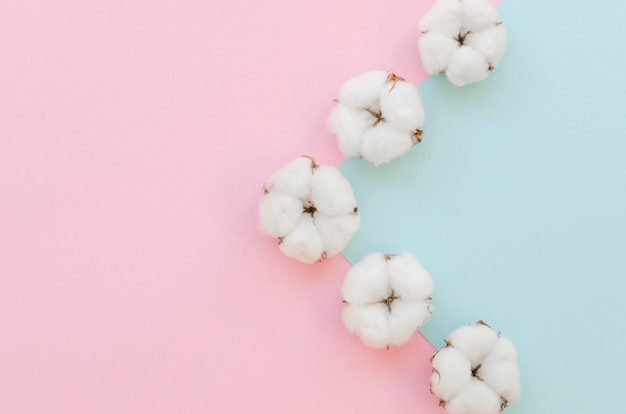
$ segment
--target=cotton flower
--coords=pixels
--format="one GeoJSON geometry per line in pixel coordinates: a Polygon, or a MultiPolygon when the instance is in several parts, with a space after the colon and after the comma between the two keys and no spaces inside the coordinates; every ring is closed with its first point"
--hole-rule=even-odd
{"type": "Polygon", "coordinates": [[[510,340],[502,336],[481,320],[475,324],[464,326],[452,332],[446,341],[446,346],[438,351],[432,358],[431,392],[440,398],[440,404],[448,414],[499,414],[508,404],[519,400],[521,392],[516,349],[510,340]]]}
{"type": "Polygon", "coordinates": [[[260,228],[265,233],[278,239],[279,249],[286,255],[308,264],[314,264],[340,252],[345,246],[360,226],[360,218],[357,205],[351,185],[336,167],[316,164],[313,158],[303,156],[291,162],[271,176],[264,187],[265,196],[261,200],[259,207],[260,228]]]}
{"type": "Polygon", "coordinates": [[[348,330],[356,334],[368,346],[375,348],[389,347],[391,345],[403,345],[428,319],[432,310],[430,303],[433,290],[433,280],[413,256],[407,253],[396,255],[385,255],[381,253],[372,253],[353,266],[347,274],[342,289],[342,295],[347,306],[343,310],[342,316],[344,324],[348,330]]]}
{"type": "Polygon", "coordinates": [[[344,155],[362,157],[376,165],[383,164],[405,153],[421,141],[424,118],[424,110],[416,87],[395,74],[382,71],[372,71],[348,80],[341,88],[337,100],[337,104],[331,111],[327,122],[329,130],[336,135],[339,148],[344,155]]]}
{"type": "Polygon", "coordinates": [[[486,0],[438,0],[422,19],[419,26],[422,34],[418,42],[422,64],[429,74],[445,73],[449,81],[458,86],[462,86],[483,80],[499,63],[506,45],[506,30],[492,4],[486,0]]]}

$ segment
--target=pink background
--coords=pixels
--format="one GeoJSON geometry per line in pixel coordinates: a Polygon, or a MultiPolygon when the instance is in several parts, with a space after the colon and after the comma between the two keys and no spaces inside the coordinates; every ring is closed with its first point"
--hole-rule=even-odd
{"type": "Polygon", "coordinates": [[[416,51],[417,21],[433,1],[307,1],[271,0],[260,2],[117,0],[66,1],[0,0],[0,347],[0,413],[322,413],[441,413],[427,387],[432,346],[418,335],[405,347],[382,352],[368,349],[342,327],[339,289],[349,265],[341,255],[311,268],[280,255],[273,240],[258,233],[256,211],[264,180],[281,165],[301,154],[314,155],[320,163],[338,164],[342,159],[325,127],[325,118],[342,81],[370,69],[390,69],[416,83],[424,78],[416,51]]]}

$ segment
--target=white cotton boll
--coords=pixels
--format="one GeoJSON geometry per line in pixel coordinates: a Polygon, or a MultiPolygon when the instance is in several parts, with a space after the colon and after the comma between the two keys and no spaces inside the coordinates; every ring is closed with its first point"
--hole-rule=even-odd
{"type": "Polygon", "coordinates": [[[434,287],[432,279],[428,273],[421,265],[417,259],[407,252],[402,254],[395,256],[388,263],[390,286],[394,290],[402,293],[402,298],[409,301],[424,301],[428,299],[432,296],[434,287]]]}
{"type": "Polygon", "coordinates": [[[462,9],[463,21],[462,25],[465,30],[474,32],[480,30],[493,26],[500,20],[497,12],[493,5],[487,0],[462,0],[462,9]]]}
{"type": "Polygon", "coordinates": [[[300,157],[272,175],[265,185],[265,194],[259,204],[259,226],[261,231],[278,239],[281,252],[288,256],[309,264],[321,261],[328,257],[339,253],[346,245],[360,226],[360,217],[352,188],[349,182],[335,166],[318,166],[311,157],[300,157]]]}
{"type": "Polygon", "coordinates": [[[516,350],[512,342],[496,333],[493,329],[480,320],[475,324],[462,327],[452,332],[446,341],[447,346],[439,350],[432,359],[433,371],[431,378],[431,391],[442,400],[441,404],[449,414],[473,414],[498,413],[509,403],[517,401],[521,394],[516,350]],[[469,375],[471,382],[466,382],[469,375]]]}
{"type": "Polygon", "coordinates": [[[365,130],[372,125],[372,119],[371,115],[362,109],[358,108],[353,108],[340,103],[331,110],[327,123],[329,131],[338,136],[338,143],[340,151],[347,156],[360,156],[360,149],[362,141],[362,136],[365,130]]]}
{"type": "Polygon", "coordinates": [[[385,304],[372,304],[370,305],[352,305],[344,308],[342,312],[342,317],[345,327],[351,332],[357,335],[362,341],[366,345],[373,348],[382,348],[389,345],[389,314],[385,304]]]}
{"type": "MultiPolygon", "coordinates": [[[[339,93],[338,100],[343,103],[354,108],[358,108],[371,105],[377,102],[378,95],[381,87],[386,83],[388,75],[387,71],[371,71],[355,77],[345,82],[342,86],[339,93]]],[[[377,109],[376,106],[371,109],[377,109]]]]}
{"type": "Polygon", "coordinates": [[[460,0],[438,0],[422,18],[420,21],[419,26],[420,31],[425,32],[432,31],[450,35],[457,33],[461,29],[463,18],[463,8],[460,0]]]}
{"type": "Polygon", "coordinates": [[[325,252],[330,256],[340,253],[360,226],[360,216],[357,214],[346,214],[335,216],[329,216],[317,212],[314,216],[314,220],[325,246],[325,252]]]}
{"type": "Polygon", "coordinates": [[[389,290],[389,281],[387,275],[385,256],[381,253],[376,253],[369,254],[359,262],[351,267],[346,275],[341,292],[345,301],[351,304],[360,305],[375,303],[387,297],[389,290]]]}
{"type": "Polygon", "coordinates": [[[473,32],[467,35],[464,44],[474,49],[483,55],[484,55],[488,63],[492,67],[496,67],[499,63],[506,47],[506,28],[501,24],[496,26],[492,26],[484,30],[473,32]]]}
{"type": "MultiPolygon", "coordinates": [[[[347,306],[344,310],[344,321],[347,329],[359,335],[365,344],[369,346],[373,343],[379,344],[374,347],[401,345],[407,342],[411,337],[429,318],[431,311],[430,300],[423,297],[415,301],[411,283],[398,283],[396,288],[391,287],[390,276],[390,267],[402,267],[402,259],[399,265],[393,266],[394,261],[401,259],[400,256],[371,253],[362,260],[354,265],[347,274],[342,289],[342,295],[347,306]],[[364,310],[370,308],[379,312],[382,308],[386,314],[384,330],[380,325],[383,320],[377,312],[377,319],[367,320],[369,313],[364,310]],[[371,338],[364,338],[364,332],[374,332],[376,341],[371,338]],[[386,341],[383,345],[379,341],[383,337],[381,332],[386,332],[386,341]],[[350,316],[347,324],[345,315],[350,316]]],[[[411,278],[410,270],[415,268],[409,265],[409,269],[403,269],[397,272],[411,278]]]]}
{"type": "Polygon", "coordinates": [[[412,336],[429,318],[431,314],[429,307],[422,303],[406,302],[401,299],[395,299],[391,305],[393,310],[389,315],[390,338],[389,345],[399,346],[405,344],[412,336]]]}
{"type": "Polygon", "coordinates": [[[489,75],[489,64],[484,56],[479,52],[468,46],[465,45],[460,47],[458,51],[454,54],[446,71],[446,75],[449,81],[458,86],[463,86],[483,80],[489,75]]]}
{"type": "Polygon", "coordinates": [[[481,362],[494,345],[498,337],[496,332],[490,327],[481,323],[477,323],[472,325],[467,325],[457,329],[448,335],[448,342],[457,349],[469,357],[473,368],[475,368],[482,363],[481,362]]]}
{"type": "Polygon", "coordinates": [[[352,188],[349,182],[336,167],[330,166],[320,166],[314,170],[311,188],[311,200],[318,211],[324,214],[333,216],[341,214],[354,213],[357,205],[352,188]]]}
{"type": "Polygon", "coordinates": [[[272,191],[287,194],[303,199],[310,193],[311,189],[312,169],[313,171],[314,161],[307,157],[299,157],[282,168],[270,177],[265,186],[266,191],[272,191]]]}
{"type": "Polygon", "coordinates": [[[458,350],[452,347],[444,347],[437,352],[432,360],[433,371],[430,382],[431,392],[444,401],[448,401],[469,386],[472,380],[472,375],[471,364],[468,358],[458,350]]]}
{"type": "Polygon", "coordinates": [[[483,382],[475,379],[473,379],[468,387],[446,403],[445,409],[448,414],[500,414],[502,401],[499,395],[483,382]]]}
{"type": "Polygon", "coordinates": [[[427,32],[421,36],[418,42],[422,64],[427,73],[432,75],[445,72],[454,54],[460,47],[459,43],[448,35],[436,32],[427,32]]]}
{"type": "Polygon", "coordinates": [[[272,192],[263,197],[259,205],[260,228],[264,233],[277,238],[282,238],[292,230],[301,218],[303,208],[301,200],[292,196],[277,192],[272,192]]]}
{"type": "Polygon", "coordinates": [[[395,128],[402,131],[413,131],[422,127],[425,119],[423,106],[417,88],[408,82],[396,82],[387,84],[380,94],[380,109],[387,123],[391,125],[395,128]]]}
{"type": "Polygon", "coordinates": [[[423,33],[418,42],[422,64],[429,74],[445,73],[450,82],[458,86],[462,86],[482,80],[489,76],[489,71],[494,69],[500,61],[506,46],[506,32],[493,5],[487,0],[439,0],[423,18],[420,26],[423,33]]]}
{"type": "Polygon", "coordinates": [[[363,136],[361,151],[361,155],[376,166],[386,163],[399,156],[407,152],[414,145],[409,134],[397,130],[388,124],[379,124],[377,127],[366,130],[363,136]]]}
{"type": "Polygon", "coordinates": [[[336,135],[339,148],[345,156],[359,156],[377,165],[387,162],[411,149],[414,145],[420,142],[422,133],[421,128],[424,122],[424,110],[416,87],[393,73],[374,71],[350,79],[341,89],[336,107],[331,110],[327,123],[329,131],[336,135]]]}
{"type": "Polygon", "coordinates": [[[521,392],[521,388],[519,376],[519,370],[517,362],[517,355],[515,347],[509,339],[504,337],[499,337],[490,352],[483,360],[480,368],[477,373],[479,377],[499,394],[504,399],[508,402],[514,402],[520,399],[521,392]]]}
{"type": "Polygon", "coordinates": [[[280,250],[287,256],[297,259],[307,264],[312,264],[322,260],[325,252],[325,247],[319,232],[310,215],[302,215],[298,223],[290,233],[283,238],[279,245],[280,250]]]}

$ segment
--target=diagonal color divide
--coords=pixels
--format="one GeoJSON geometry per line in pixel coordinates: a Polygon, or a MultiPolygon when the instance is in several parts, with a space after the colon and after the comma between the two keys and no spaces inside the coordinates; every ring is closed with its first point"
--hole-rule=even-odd
{"type": "Polygon", "coordinates": [[[374,249],[389,252],[411,251],[423,262],[435,280],[435,313],[423,332],[437,347],[452,328],[483,318],[512,339],[518,347],[523,387],[523,399],[506,410],[507,414],[591,413],[609,409],[613,412],[626,412],[626,401],[618,397],[626,366],[626,337],[620,323],[626,311],[623,295],[626,288],[626,162],[625,85],[626,58],[622,51],[626,33],[622,17],[626,12],[626,4],[605,1],[591,4],[509,0],[498,9],[509,30],[509,45],[502,63],[487,81],[459,90],[440,77],[429,77],[420,87],[427,114],[423,143],[401,159],[377,169],[358,159],[347,159],[340,168],[352,180],[363,215],[362,228],[343,254],[353,263],[374,249]]]}

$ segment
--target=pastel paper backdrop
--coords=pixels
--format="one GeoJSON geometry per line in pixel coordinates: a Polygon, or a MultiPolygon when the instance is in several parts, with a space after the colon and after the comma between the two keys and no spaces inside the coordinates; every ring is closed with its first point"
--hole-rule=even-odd
{"type": "Polygon", "coordinates": [[[416,48],[417,22],[431,1],[290,1],[102,0],[78,1],[0,0],[0,414],[151,413],[323,413],[439,412],[436,399],[427,394],[431,345],[419,336],[404,348],[377,352],[364,347],[342,327],[340,287],[349,263],[340,255],[317,267],[306,267],[280,255],[275,241],[258,232],[256,212],[264,180],[284,163],[304,153],[323,163],[339,164],[342,159],[324,121],[340,84],[349,77],[368,69],[394,69],[417,81],[423,79],[416,48]]]}
{"type": "Polygon", "coordinates": [[[509,44],[504,59],[487,81],[459,90],[440,77],[428,78],[420,87],[426,111],[423,142],[403,159],[375,169],[362,160],[348,159],[341,167],[354,184],[363,219],[361,231],[344,253],[353,262],[372,250],[413,252],[431,272],[435,282],[434,315],[422,331],[438,348],[451,329],[482,318],[517,344],[522,375],[522,400],[504,411],[509,414],[626,412],[626,402],[621,396],[626,368],[626,336],[622,328],[626,309],[624,298],[626,269],[626,113],[626,56],[622,51],[626,37],[623,21],[626,6],[612,2],[551,2],[509,0],[498,9],[508,28],[509,44]]]}
{"type": "MultiPolygon", "coordinates": [[[[423,79],[416,50],[417,20],[433,1],[227,2],[120,0],[66,1],[0,0],[0,409],[0,413],[237,413],[442,412],[427,391],[431,345],[419,336],[404,348],[376,352],[365,348],[341,326],[339,287],[350,264],[340,256],[311,269],[280,256],[272,240],[256,232],[256,209],[265,177],[290,159],[304,153],[335,165],[343,160],[325,129],[325,118],[340,84],[349,77],[369,69],[392,69],[416,83],[423,79]]],[[[623,59],[620,52],[623,6],[617,3],[571,4],[508,0],[501,10],[512,41],[503,63],[490,80],[472,89],[457,91],[438,78],[422,85],[429,131],[419,148],[392,168],[373,171],[351,159],[342,167],[354,176],[365,226],[346,254],[353,260],[371,243],[382,249],[413,249],[437,280],[436,315],[424,331],[437,346],[451,328],[481,316],[519,343],[525,386],[523,400],[508,413],[589,412],[619,408],[618,390],[625,362],[618,356],[624,345],[620,327],[624,240],[624,170],[622,165],[623,59]],[[407,197],[406,217],[392,221],[391,197],[383,209],[372,196],[407,197]],[[386,184],[396,171],[420,172],[398,193],[386,184]],[[467,130],[481,130],[482,142],[471,136],[443,139],[459,133],[454,123],[467,130]],[[537,323],[531,312],[540,303],[546,312],[537,323]],[[485,276],[477,297],[476,290],[475,275],[485,276]],[[522,142],[512,123],[527,132],[522,142]],[[496,128],[504,135],[497,141],[489,130],[496,128]],[[586,282],[587,292],[572,288],[586,282]],[[518,109],[514,120],[507,104],[518,109]]]]}

